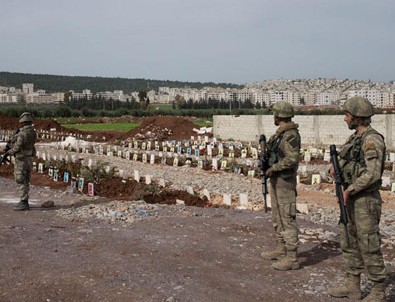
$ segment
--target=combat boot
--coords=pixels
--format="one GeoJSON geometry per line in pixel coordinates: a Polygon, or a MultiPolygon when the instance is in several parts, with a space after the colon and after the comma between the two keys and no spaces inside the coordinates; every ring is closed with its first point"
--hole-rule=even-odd
{"type": "Polygon", "coordinates": [[[282,242],[278,243],[274,251],[264,252],[261,253],[261,257],[267,260],[278,260],[284,257],[285,257],[286,253],[285,243],[280,243],[282,242]]]}
{"type": "Polygon", "coordinates": [[[373,286],[370,292],[363,300],[363,301],[370,302],[379,302],[386,301],[385,290],[385,283],[383,282],[374,282],[373,286]]]}
{"type": "Polygon", "coordinates": [[[328,289],[328,294],[333,297],[340,298],[347,298],[359,300],[361,298],[360,279],[360,275],[357,275],[347,274],[346,278],[343,284],[339,286],[333,287],[328,289]]]}
{"type": "Polygon", "coordinates": [[[14,206],[13,210],[18,211],[30,210],[30,207],[28,201],[24,200],[23,200],[19,202],[14,206]]]}
{"type": "Polygon", "coordinates": [[[295,251],[287,251],[285,257],[279,261],[272,264],[272,266],[274,269],[283,271],[288,270],[296,270],[300,268],[300,264],[297,258],[297,252],[295,251]]]}

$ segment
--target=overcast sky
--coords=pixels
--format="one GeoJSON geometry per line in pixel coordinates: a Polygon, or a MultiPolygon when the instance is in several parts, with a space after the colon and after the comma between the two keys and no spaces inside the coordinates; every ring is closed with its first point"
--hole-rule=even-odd
{"type": "Polygon", "coordinates": [[[327,78],[384,81],[395,80],[395,0],[183,0],[0,0],[0,71],[48,74],[136,78],[242,84],[282,78],[288,79],[327,78]]]}

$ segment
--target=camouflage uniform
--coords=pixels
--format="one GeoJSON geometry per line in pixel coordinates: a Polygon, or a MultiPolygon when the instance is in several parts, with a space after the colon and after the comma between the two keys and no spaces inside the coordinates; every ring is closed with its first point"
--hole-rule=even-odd
{"type": "Polygon", "coordinates": [[[267,146],[267,152],[269,156],[268,162],[269,168],[266,176],[270,178],[269,187],[271,201],[273,225],[276,233],[277,241],[277,245],[275,250],[270,252],[263,252],[261,255],[264,259],[281,260],[272,264],[275,269],[281,270],[298,269],[300,264],[297,260],[298,234],[298,229],[296,221],[296,178],[299,162],[299,158],[301,143],[301,139],[298,130],[298,125],[290,120],[294,115],[292,105],[282,101],[275,104],[273,108],[275,119],[280,118],[285,119],[283,123],[275,124],[280,126],[275,133],[269,140],[267,146]]]}
{"type": "Polygon", "coordinates": [[[15,180],[17,184],[18,191],[20,194],[20,200],[27,202],[29,198],[29,189],[32,167],[33,166],[32,157],[35,156],[35,149],[34,145],[36,141],[37,136],[35,131],[32,125],[27,125],[22,127],[17,135],[15,144],[7,153],[15,156],[14,174],[15,180]]]}
{"type": "Polygon", "coordinates": [[[269,161],[269,165],[273,171],[273,175],[270,179],[269,188],[271,200],[273,225],[276,233],[277,241],[284,243],[287,251],[296,251],[298,244],[298,230],[296,222],[296,176],[299,163],[300,143],[300,136],[298,130],[298,125],[290,121],[285,127],[279,127],[274,135],[268,140],[268,151],[270,155],[269,161]]]}
{"type": "Polygon", "coordinates": [[[343,109],[346,113],[346,118],[350,129],[360,129],[349,137],[339,153],[339,163],[343,178],[345,190],[349,192],[346,207],[348,219],[348,230],[349,242],[347,242],[344,224],[340,224],[340,243],[347,272],[346,279],[342,286],[333,287],[328,290],[329,294],[335,297],[347,297],[359,300],[361,296],[360,283],[360,275],[366,269],[368,273],[368,277],[373,283],[373,288],[364,301],[385,301],[385,286],[386,272],[381,247],[381,240],[379,228],[382,206],[382,201],[379,191],[385,158],[385,145],[383,136],[370,126],[370,118],[374,113],[373,105],[367,100],[361,97],[353,97],[345,102],[343,109]],[[369,122],[363,128],[356,128],[360,125],[356,117],[362,118],[369,122]]]}

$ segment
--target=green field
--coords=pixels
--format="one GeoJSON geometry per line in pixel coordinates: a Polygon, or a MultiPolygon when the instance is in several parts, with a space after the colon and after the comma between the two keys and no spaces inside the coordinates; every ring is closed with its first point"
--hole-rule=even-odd
{"type": "Polygon", "coordinates": [[[213,122],[209,120],[205,120],[203,121],[198,121],[194,122],[194,124],[200,127],[211,127],[213,126],[213,122]]]}
{"type": "Polygon", "coordinates": [[[84,131],[116,131],[125,132],[135,128],[139,127],[139,124],[135,123],[88,123],[84,124],[62,124],[62,127],[72,129],[76,129],[84,131]]]}

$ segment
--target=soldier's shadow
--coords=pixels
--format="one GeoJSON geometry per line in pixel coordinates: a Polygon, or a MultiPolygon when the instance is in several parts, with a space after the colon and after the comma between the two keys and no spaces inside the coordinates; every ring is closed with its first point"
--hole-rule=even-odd
{"type": "Polygon", "coordinates": [[[301,260],[301,267],[305,267],[313,265],[325,260],[331,258],[341,255],[341,251],[339,250],[340,244],[337,242],[332,241],[328,241],[320,244],[315,245],[314,247],[308,250],[300,252],[297,257],[301,260]]]}
{"type": "Polygon", "coordinates": [[[395,271],[391,272],[388,272],[387,277],[387,282],[389,290],[389,291],[387,295],[387,301],[395,301],[395,271]]]}

